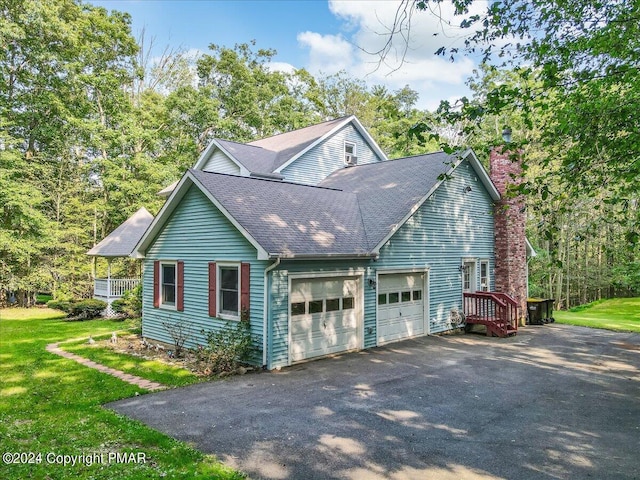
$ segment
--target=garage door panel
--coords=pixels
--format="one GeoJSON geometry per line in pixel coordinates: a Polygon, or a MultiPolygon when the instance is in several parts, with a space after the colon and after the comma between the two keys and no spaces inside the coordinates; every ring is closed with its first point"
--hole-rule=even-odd
{"type": "Polygon", "coordinates": [[[359,320],[360,314],[357,307],[358,281],[357,277],[329,277],[325,278],[301,279],[292,280],[291,291],[292,314],[290,323],[291,335],[291,361],[296,361],[358,348],[361,343],[359,336],[359,320]]]}
{"type": "Polygon", "coordinates": [[[351,279],[341,280],[312,279],[308,280],[297,280],[292,283],[291,302],[297,302],[308,301],[316,299],[337,298],[348,296],[355,296],[357,292],[357,279],[351,279]]]}
{"type": "Polygon", "coordinates": [[[378,303],[377,312],[378,318],[378,343],[382,344],[423,334],[425,333],[424,320],[424,279],[423,274],[412,274],[388,274],[379,276],[378,287],[378,303]]]}
{"type": "Polygon", "coordinates": [[[292,341],[291,354],[292,352],[292,361],[297,361],[324,355],[342,352],[343,351],[357,349],[359,346],[358,334],[351,332],[336,333],[328,335],[324,334],[320,335],[316,333],[309,332],[308,338],[300,338],[292,341]]]}
{"type": "Polygon", "coordinates": [[[318,315],[302,315],[292,317],[291,328],[292,335],[305,334],[310,331],[321,332],[324,330],[331,330],[336,331],[347,330],[351,331],[357,329],[357,319],[355,314],[345,315],[334,315],[328,316],[316,314],[318,315]]]}

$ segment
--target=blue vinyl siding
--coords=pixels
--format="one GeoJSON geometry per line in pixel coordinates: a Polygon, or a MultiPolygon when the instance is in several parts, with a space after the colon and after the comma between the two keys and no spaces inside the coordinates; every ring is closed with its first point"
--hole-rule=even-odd
{"type": "Polygon", "coordinates": [[[201,330],[211,330],[225,326],[226,320],[208,317],[208,263],[214,261],[250,262],[250,326],[256,352],[253,361],[257,364],[262,364],[264,284],[264,270],[269,262],[256,260],[257,251],[215,207],[200,190],[192,186],[147,251],[143,270],[143,313],[142,328],[144,337],[171,344],[174,342],[163,324],[176,324],[182,322],[188,330],[189,338],[185,346],[191,349],[205,342],[201,330]],[[153,260],[184,260],[184,311],[180,312],[153,307],[153,260]]]}
{"type": "MultiPolygon", "coordinates": [[[[303,272],[313,273],[343,271],[350,269],[364,269],[364,348],[374,347],[377,343],[376,318],[377,301],[376,290],[368,282],[376,280],[376,273],[385,273],[385,269],[429,269],[428,301],[429,305],[429,333],[438,333],[451,329],[449,315],[452,308],[462,309],[462,275],[459,268],[464,259],[488,260],[491,283],[489,289],[493,289],[494,252],[493,202],[469,162],[463,161],[453,173],[453,178],[444,182],[434,193],[380,250],[379,260],[301,261],[283,262],[271,275],[269,298],[268,368],[288,365],[288,298],[289,274],[303,272]],[[471,192],[463,192],[467,185],[472,187],[471,192]]],[[[479,263],[476,272],[476,284],[479,285],[479,263]]]]}
{"type": "Polygon", "coordinates": [[[205,171],[222,173],[236,175],[240,175],[241,171],[237,164],[231,160],[222,152],[220,150],[216,149],[201,170],[205,171]]]}
{"type": "MultiPolygon", "coordinates": [[[[452,308],[461,308],[462,288],[462,275],[459,269],[463,259],[489,260],[491,285],[493,289],[494,251],[494,237],[492,200],[469,163],[465,161],[454,171],[452,179],[445,181],[381,249],[379,260],[283,261],[281,265],[269,274],[267,329],[267,366],[271,368],[288,365],[289,274],[302,272],[325,273],[353,270],[364,270],[364,281],[361,287],[364,297],[364,348],[370,348],[377,344],[376,317],[376,289],[369,281],[376,281],[376,274],[391,268],[410,269],[429,269],[429,333],[437,333],[449,329],[449,313],[452,308]],[[469,184],[471,192],[464,191],[469,184]]],[[[143,336],[171,344],[172,338],[163,324],[183,322],[191,335],[185,346],[193,348],[205,341],[200,331],[223,327],[226,321],[208,317],[208,261],[251,262],[251,304],[250,323],[256,350],[254,361],[257,365],[262,363],[264,295],[264,270],[272,262],[256,260],[257,251],[196,187],[192,186],[147,251],[144,263],[143,336]],[[153,308],[153,260],[184,260],[185,295],[183,312],[153,308]]],[[[476,270],[476,283],[479,284],[480,266],[476,270]]]]}
{"type": "Polygon", "coordinates": [[[336,170],[345,168],[344,159],[344,142],[347,141],[356,144],[357,164],[364,164],[372,163],[384,160],[372,150],[359,132],[352,124],[348,124],[330,137],[304,154],[281,172],[287,181],[316,185],[336,170]]]}
{"type": "MultiPolygon", "coordinates": [[[[377,263],[378,268],[406,267],[429,268],[429,321],[430,333],[437,333],[450,329],[449,314],[452,308],[462,309],[462,275],[459,269],[463,258],[473,258],[479,260],[489,260],[490,288],[493,289],[494,247],[493,206],[491,198],[468,162],[464,160],[454,172],[452,179],[446,180],[409,220],[391,238],[380,251],[380,257],[377,263]],[[471,192],[464,192],[465,186],[471,186],[471,192]]],[[[479,263],[476,272],[476,285],[479,285],[479,263]]]]}
{"type": "MultiPolygon", "coordinates": [[[[270,300],[268,347],[268,368],[288,365],[288,360],[289,290],[289,274],[298,273],[326,273],[354,271],[353,275],[360,275],[359,270],[365,270],[363,290],[367,289],[368,274],[367,270],[368,260],[342,260],[340,261],[284,261],[271,275],[269,300],[270,300]]],[[[365,348],[367,344],[367,326],[373,326],[375,332],[375,309],[372,317],[365,304],[364,320],[365,332],[365,348]]]]}

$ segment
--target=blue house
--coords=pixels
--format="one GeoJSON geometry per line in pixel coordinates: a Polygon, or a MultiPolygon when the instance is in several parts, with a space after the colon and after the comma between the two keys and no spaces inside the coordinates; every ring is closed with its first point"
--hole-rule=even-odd
{"type": "Polygon", "coordinates": [[[271,369],[322,356],[373,347],[408,338],[442,332],[458,327],[463,309],[469,319],[496,318],[501,307],[512,300],[504,294],[492,294],[495,268],[494,205],[501,195],[472,150],[450,155],[440,152],[389,161],[355,117],[347,117],[246,144],[214,140],[190,170],[167,192],[167,201],[137,245],[133,255],[143,259],[143,336],[167,343],[173,342],[165,325],[180,323],[188,332],[187,348],[205,343],[202,332],[220,329],[233,322],[248,321],[256,353],[255,363],[271,369]]]}

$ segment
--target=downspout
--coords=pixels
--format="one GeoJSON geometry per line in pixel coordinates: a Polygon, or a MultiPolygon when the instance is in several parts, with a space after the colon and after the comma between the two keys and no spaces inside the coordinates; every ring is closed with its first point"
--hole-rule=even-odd
{"type": "Polygon", "coordinates": [[[268,302],[269,294],[268,296],[269,288],[269,273],[280,265],[281,261],[281,257],[277,257],[275,262],[269,266],[264,270],[264,290],[263,313],[263,366],[267,366],[267,354],[268,332],[268,302]]]}

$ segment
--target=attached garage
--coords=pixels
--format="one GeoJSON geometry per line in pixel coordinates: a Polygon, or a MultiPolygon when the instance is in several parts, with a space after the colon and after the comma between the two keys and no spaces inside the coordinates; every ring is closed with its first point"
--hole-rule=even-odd
{"type": "Polygon", "coordinates": [[[354,276],[342,276],[338,277],[306,278],[295,278],[291,279],[290,312],[290,363],[325,355],[362,348],[362,315],[360,277],[354,276]]]}
{"type": "Polygon", "coordinates": [[[425,272],[413,272],[411,273],[398,273],[382,274],[378,275],[377,321],[378,343],[379,345],[403,339],[426,334],[425,324],[425,310],[427,294],[425,276],[425,272]]]}

